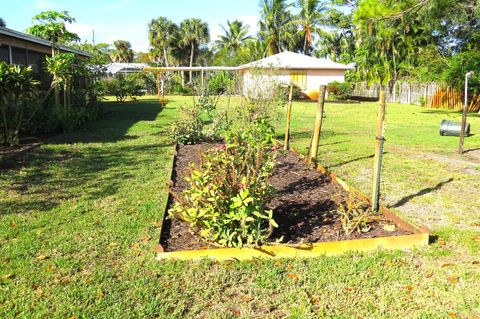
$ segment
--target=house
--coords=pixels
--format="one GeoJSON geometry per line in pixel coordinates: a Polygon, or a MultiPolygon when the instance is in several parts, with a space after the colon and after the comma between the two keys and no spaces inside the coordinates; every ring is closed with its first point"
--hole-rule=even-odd
{"type": "Polygon", "coordinates": [[[249,94],[253,91],[262,89],[265,84],[272,82],[272,76],[276,81],[274,82],[288,85],[293,84],[298,87],[305,96],[311,99],[317,99],[320,85],[326,85],[334,81],[345,82],[345,71],[355,68],[354,66],[337,63],[327,59],[320,59],[297,53],[286,51],[254,62],[238,66],[239,74],[243,77],[243,90],[245,94],[249,94]]]}
{"type": "MultiPolygon", "coordinates": [[[[17,31],[3,27],[0,27],[0,61],[23,66],[31,66],[32,70],[32,75],[35,79],[40,80],[44,84],[50,81],[49,77],[44,68],[45,56],[51,56],[52,44],[50,41],[17,31]]],[[[73,53],[80,59],[84,60],[92,56],[89,53],[66,46],[62,45],[58,45],[59,52],[66,52],[73,53]]]]}
{"type": "Polygon", "coordinates": [[[143,72],[144,68],[146,68],[149,66],[145,63],[119,63],[113,62],[115,63],[110,63],[105,65],[106,71],[106,75],[110,77],[115,75],[116,74],[126,74],[139,72],[143,72]]]}

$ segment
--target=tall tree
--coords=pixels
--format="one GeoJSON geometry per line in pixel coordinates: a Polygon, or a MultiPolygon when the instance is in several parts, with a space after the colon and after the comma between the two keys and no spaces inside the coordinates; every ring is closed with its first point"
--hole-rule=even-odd
{"type": "Polygon", "coordinates": [[[133,62],[134,57],[134,53],[132,49],[131,50],[131,45],[129,41],[121,40],[117,40],[115,41],[114,42],[114,51],[112,52],[112,56],[111,56],[113,61],[123,63],[129,63],[133,62]]]}
{"type": "Polygon", "coordinates": [[[260,30],[259,35],[261,40],[265,42],[266,48],[265,55],[269,56],[283,51],[285,42],[287,36],[286,32],[286,28],[291,20],[291,15],[289,11],[291,4],[287,4],[286,0],[262,0],[261,5],[261,13],[260,30]]]}
{"type": "Polygon", "coordinates": [[[220,39],[216,41],[216,45],[221,49],[230,50],[236,52],[241,48],[245,46],[247,42],[253,38],[248,35],[249,30],[249,26],[238,20],[235,20],[231,22],[227,20],[227,25],[226,27],[222,25],[221,26],[223,33],[220,37],[220,39]]]}
{"type": "Polygon", "coordinates": [[[299,26],[300,30],[303,40],[303,54],[311,55],[314,43],[314,38],[315,34],[321,33],[320,27],[325,23],[325,14],[327,7],[325,3],[320,0],[297,0],[296,6],[299,11],[295,18],[291,23],[299,26]]]}
{"type": "Polygon", "coordinates": [[[0,27],[6,27],[6,23],[4,19],[2,18],[0,18],[0,27]]]}
{"type": "Polygon", "coordinates": [[[112,62],[111,56],[112,52],[111,46],[106,43],[101,43],[93,44],[86,42],[82,42],[84,43],[72,45],[73,47],[86,52],[92,54],[92,58],[90,58],[89,62],[96,65],[107,64],[112,62]]]}
{"type": "Polygon", "coordinates": [[[152,53],[160,52],[163,56],[163,64],[168,67],[169,63],[168,56],[172,46],[178,36],[178,26],[174,23],[168,19],[164,17],[160,17],[156,19],[152,19],[148,26],[149,32],[149,41],[152,48],[152,53]]]}
{"type": "Polygon", "coordinates": [[[58,43],[69,44],[72,42],[76,42],[80,40],[79,36],[75,33],[71,32],[66,29],[65,23],[71,23],[76,20],[66,11],[56,12],[58,11],[44,11],[32,18],[33,26],[27,29],[27,32],[35,36],[51,41],[52,45],[52,56],[55,55],[56,48],[58,43]]]}
{"type": "MultiPolygon", "coordinates": [[[[190,67],[194,66],[193,65],[194,59],[194,53],[196,49],[200,46],[209,42],[210,36],[208,26],[208,24],[200,19],[192,18],[194,19],[187,19],[181,22],[180,26],[179,41],[182,46],[186,48],[190,47],[190,67]]],[[[192,71],[189,71],[189,81],[192,82],[192,71]]]]}

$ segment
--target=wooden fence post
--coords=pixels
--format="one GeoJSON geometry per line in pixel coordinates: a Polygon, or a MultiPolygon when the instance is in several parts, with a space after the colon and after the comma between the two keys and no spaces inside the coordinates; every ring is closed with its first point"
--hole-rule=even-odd
{"type": "Polygon", "coordinates": [[[378,108],[375,143],[374,167],[373,172],[373,181],[372,204],[372,210],[379,211],[380,186],[381,176],[382,163],[383,151],[384,141],[385,143],[384,134],[385,119],[386,101],[385,92],[383,86],[381,86],[380,91],[380,103],[378,108]]]}
{"type": "Polygon", "coordinates": [[[287,110],[286,125],[285,132],[284,149],[285,151],[289,149],[290,126],[291,118],[292,107],[293,91],[293,84],[291,84],[290,87],[289,93],[287,110]]]}
{"type": "Polygon", "coordinates": [[[159,72],[157,72],[157,78],[156,82],[157,90],[157,96],[160,97],[161,95],[161,73],[159,72]]]}
{"type": "Polygon", "coordinates": [[[318,105],[315,124],[314,131],[313,131],[311,147],[310,152],[310,162],[315,165],[317,162],[318,151],[320,135],[323,121],[324,107],[325,100],[326,86],[321,84],[318,100],[318,105]]]}

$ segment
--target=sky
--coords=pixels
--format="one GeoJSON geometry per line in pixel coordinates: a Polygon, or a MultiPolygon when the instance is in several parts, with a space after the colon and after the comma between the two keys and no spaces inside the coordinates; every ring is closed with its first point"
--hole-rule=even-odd
{"type": "Polygon", "coordinates": [[[215,40],[222,31],[220,24],[225,25],[230,21],[237,19],[242,21],[250,26],[250,32],[253,36],[258,29],[259,11],[259,0],[107,0],[0,0],[1,6],[0,17],[4,19],[8,28],[24,32],[32,23],[32,17],[42,11],[48,10],[67,11],[77,20],[66,28],[78,34],[83,41],[92,42],[92,30],[95,30],[95,43],[105,42],[111,44],[116,40],[129,40],[134,50],[144,52],[148,51],[148,33],[147,26],[151,19],[164,16],[177,23],[186,18],[200,18],[208,23],[211,35],[211,40],[215,40]]]}

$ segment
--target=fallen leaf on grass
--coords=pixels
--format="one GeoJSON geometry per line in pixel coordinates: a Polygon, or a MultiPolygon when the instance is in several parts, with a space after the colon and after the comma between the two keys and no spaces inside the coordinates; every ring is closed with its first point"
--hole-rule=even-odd
{"type": "Polygon", "coordinates": [[[299,279],[299,276],[297,274],[291,273],[286,275],[288,276],[288,277],[292,279],[297,280],[299,279]]]}
{"type": "Polygon", "coordinates": [[[13,228],[17,228],[17,223],[16,225],[15,221],[12,221],[10,224],[11,227],[13,228]]]}
{"type": "Polygon", "coordinates": [[[446,245],[446,241],[443,239],[439,238],[437,241],[437,244],[440,246],[444,246],[446,245]]]}
{"type": "Polygon", "coordinates": [[[98,299],[102,300],[103,299],[104,299],[105,294],[101,291],[98,293],[98,299]]]}
{"type": "Polygon", "coordinates": [[[144,242],[146,242],[152,240],[152,237],[148,235],[142,238],[143,243],[144,242]]]}
{"type": "Polygon", "coordinates": [[[426,278],[431,278],[433,275],[434,274],[433,271],[430,272],[425,275],[426,278]]]}
{"type": "Polygon", "coordinates": [[[152,223],[155,228],[159,228],[162,227],[162,222],[160,221],[156,221],[152,223]]]}
{"type": "Polygon", "coordinates": [[[312,296],[310,300],[312,302],[310,303],[314,305],[317,304],[319,301],[319,297],[315,295],[313,296],[312,296]]]}
{"type": "Polygon", "coordinates": [[[480,264],[480,261],[476,260],[471,262],[472,265],[476,265],[480,264]]]}
{"type": "Polygon", "coordinates": [[[459,281],[459,277],[452,276],[448,276],[450,277],[447,277],[447,279],[450,283],[455,284],[457,284],[459,281]]]}
{"type": "Polygon", "coordinates": [[[230,310],[232,311],[232,313],[235,317],[239,317],[240,315],[241,314],[239,309],[238,308],[234,308],[230,310]]]}
{"type": "Polygon", "coordinates": [[[293,266],[289,264],[288,264],[286,268],[289,270],[293,269],[293,266]]]}
{"type": "Polygon", "coordinates": [[[48,258],[48,257],[44,255],[40,255],[37,257],[35,258],[39,261],[42,261],[48,258]]]}
{"type": "Polygon", "coordinates": [[[442,268],[444,268],[452,266],[452,264],[450,263],[444,263],[446,264],[442,264],[441,267],[442,268]]]}
{"type": "Polygon", "coordinates": [[[349,292],[355,292],[356,290],[356,288],[354,287],[348,287],[344,288],[344,291],[349,292]]]}
{"type": "Polygon", "coordinates": [[[253,297],[246,295],[242,295],[241,297],[243,301],[248,302],[252,301],[253,299],[253,297]]]}
{"type": "Polygon", "coordinates": [[[403,287],[410,292],[413,291],[414,287],[411,285],[407,285],[403,287]]]}
{"type": "Polygon", "coordinates": [[[451,318],[458,318],[458,315],[457,314],[452,312],[448,312],[448,316],[451,318]]]}
{"type": "Polygon", "coordinates": [[[36,296],[38,297],[42,297],[43,293],[43,291],[39,286],[35,291],[36,296]]]}
{"type": "Polygon", "coordinates": [[[383,226],[383,230],[387,231],[388,232],[394,232],[396,230],[396,226],[394,224],[388,225],[390,224],[387,224],[383,226]]]}
{"type": "Polygon", "coordinates": [[[472,239],[475,241],[480,242],[480,236],[477,236],[472,239]]]}
{"type": "Polygon", "coordinates": [[[47,267],[44,269],[48,272],[51,272],[57,268],[55,264],[53,263],[51,264],[47,267]]]}

